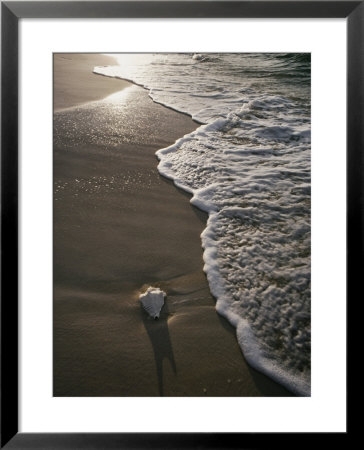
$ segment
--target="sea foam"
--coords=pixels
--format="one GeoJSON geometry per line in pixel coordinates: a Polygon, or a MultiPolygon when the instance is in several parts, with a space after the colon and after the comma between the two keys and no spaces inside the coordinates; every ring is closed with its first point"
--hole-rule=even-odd
{"type": "Polygon", "coordinates": [[[191,203],[209,214],[207,226],[202,235],[204,265],[211,291],[217,301],[215,309],[236,327],[238,342],[248,362],[298,395],[310,395],[310,126],[310,64],[308,55],[286,54],[185,54],[165,55],[148,55],[147,62],[143,55],[133,55],[132,62],[121,60],[120,66],[95,68],[95,73],[128,79],[146,88],[154,101],[188,114],[201,125],[197,130],[183,137],[171,146],[157,152],[159,172],[174,181],[177,186],[192,194],[191,203]]]}

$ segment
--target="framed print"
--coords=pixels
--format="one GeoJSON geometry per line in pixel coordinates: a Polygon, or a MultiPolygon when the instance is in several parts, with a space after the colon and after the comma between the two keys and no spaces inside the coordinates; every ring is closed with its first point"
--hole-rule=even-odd
{"type": "Polygon", "coordinates": [[[2,384],[1,445],[7,448],[165,448],[258,446],[282,433],[336,433],[346,437],[346,306],[361,270],[362,190],[362,2],[273,2],[118,1],[114,2],[2,2],[2,384]]]}

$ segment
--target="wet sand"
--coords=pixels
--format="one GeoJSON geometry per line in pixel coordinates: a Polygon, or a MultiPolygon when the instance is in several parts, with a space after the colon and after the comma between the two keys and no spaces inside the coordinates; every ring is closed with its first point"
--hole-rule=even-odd
{"type": "Polygon", "coordinates": [[[128,84],[123,80],[99,78],[95,83],[95,75],[91,72],[95,66],[112,65],[117,64],[114,58],[105,55],[95,54],[66,54],[56,53],[53,61],[54,65],[54,110],[58,111],[62,109],[101,99],[111,94],[120,90],[128,84]]]}
{"type": "MultiPolygon", "coordinates": [[[[155,151],[171,144],[178,138],[198,127],[190,118],[153,103],[143,89],[121,81],[124,90],[114,98],[55,113],[54,134],[54,396],[282,396],[291,395],[288,391],[247,365],[236,340],[234,328],[215,312],[215,301],[210,294],[203,267],[200,235],[208,217],[189,203],[189,196],[158,174],[155,151]],[[138,297],[149,285],[161,287],[168,295],[159,321],[152,320],[140,307],[138,297]]],[[[62,68],[71,72],[64,79],[63,90],[67,90],[67,80],[72,92],[84,79],[73,72],[71,62],[62,68]]],[[[99,82],[118,81],[92,74],[89,88],[95,91],[99,82]]],[[[93,54],[89,60],[83,55],[84,71],[101,64],[93,54]]],[[[81,103],[88,101],[85,93],[81,103]]]]}

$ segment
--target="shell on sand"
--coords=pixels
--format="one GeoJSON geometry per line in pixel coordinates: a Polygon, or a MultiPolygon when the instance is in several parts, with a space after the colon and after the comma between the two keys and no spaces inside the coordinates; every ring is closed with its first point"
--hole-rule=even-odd
{"type": "Polygon", "coordinates": [[[158,288],[150,287],[143,293],[138,297],[143,307],[148,314],[155,319],[159,318],[161,310],[164,304],[164,298],[166,295],[166,293],[158,288]]]}

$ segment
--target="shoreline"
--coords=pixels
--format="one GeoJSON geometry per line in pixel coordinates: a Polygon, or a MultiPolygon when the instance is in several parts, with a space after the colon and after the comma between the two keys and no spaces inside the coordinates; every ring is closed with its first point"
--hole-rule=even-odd
{"type": "Polygon", "coordinates": [[[112,65],[116,64],[115,59],[109,56],[97,54],[73,54],[55,53],[53,56],[53,75],[54,79],[53,90],[54,111],[60,111],[94,101],[100,100],[129,86],[129,82],[115,79],[111,81],[103,80],[95,80],[93,69],[97,63],[104,65],[112,65]],[[70,78],[77,79],[77,83],[73,84],[70,78]]]}
{"type": "Polygon", "coordinates": [[[94,74],[99,76],[104,77],[111,79],[120,80],[127,83],[131,85],[137,86],[141,88],[147,92],[150,99],[156,104],[164,107],[180,114],[182,114],[188,117],[195,123],[200,126],[206,124],[202,122],[200,122],[195,119],[187,112],[181,111],[177,109],[157,101],[157,100],[152,99],[152,98],[149,93],[150,90],[146,87],[145,86],[130,79],[126,78],[117,77],[117,76],[114,77],[102,74],[103,73],[93,72],[94,74]]]}
{"type": "MultiPolygon", "coordinates": [[[[211,295],[203,269],[201,233],[206,227],[207,214],[188,203],[191,196],[158,173],[155,151],[173,144],[176,140],[196,128],[196,123],[189,116],[157,104],[150,98],[145,89],[135,87],[129,93],[125,104],[118,109],[104,101],[57,113],[55,117],[54,173],[55,183],[54,235],[54,396],[292,396],[288,391],[264,375],[251,368],[245,361],[237,341],[235,329],[215,311],[215,300],[211,295]],[[149,285],[159,287],[168,294],[159,321],[150,320],[139,304],[138,297],[149,285]],[[65,137],[61,125],[75,123],[75,130],[65,137]],[[90,137],[84,124],[96,130],[90,137]]],[[[73,91],[81,81],[73,76],[69,81],[73,91]]],[[[92,74],[97,86],[98,78],[92,74]]]]}

